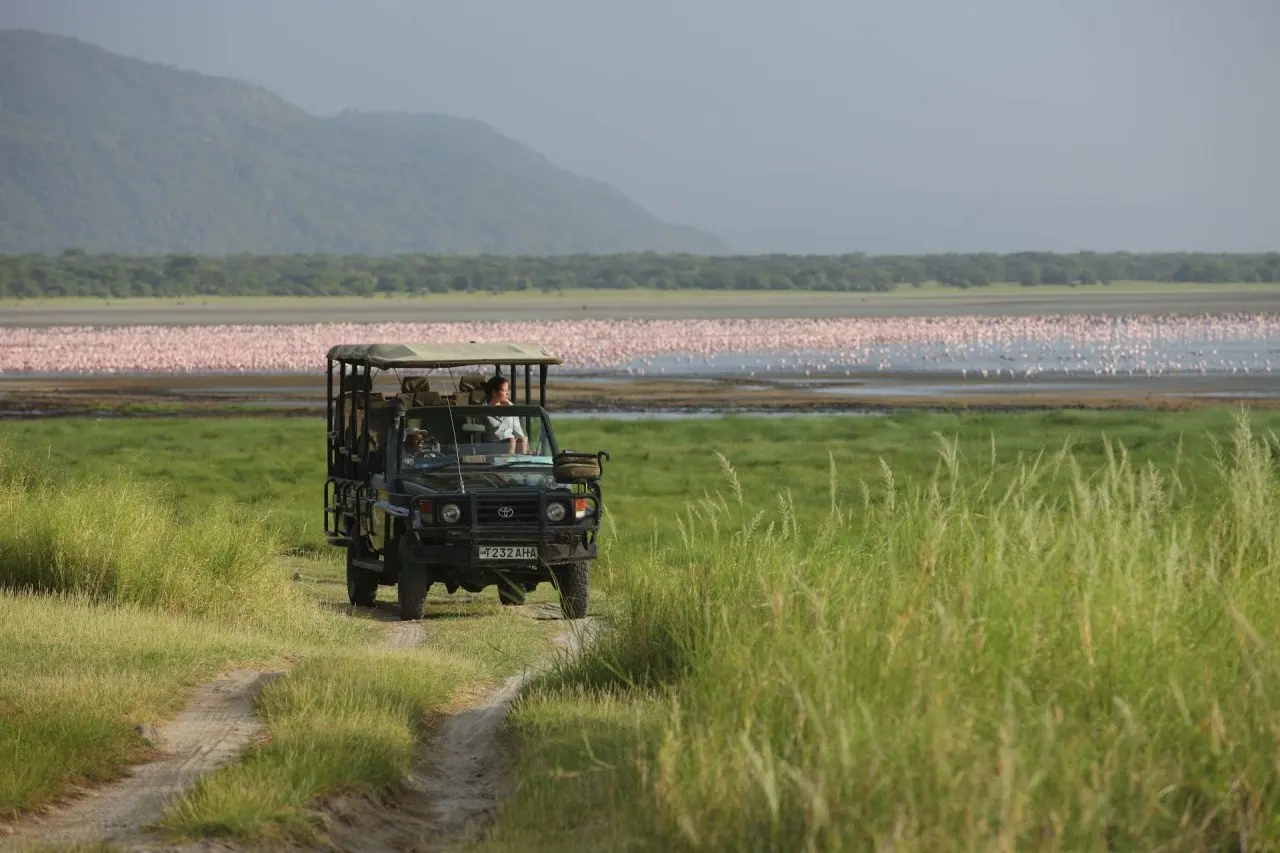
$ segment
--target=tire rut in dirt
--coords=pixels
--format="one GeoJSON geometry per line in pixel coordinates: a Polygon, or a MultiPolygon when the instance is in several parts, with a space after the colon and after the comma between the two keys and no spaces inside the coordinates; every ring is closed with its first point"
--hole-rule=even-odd
{"type": "MultiPolygon", "coordinates": [[[[232,762],[266,730],[254,711],[254,701],[263,686],[286,674],[285,670],[237,670],[227,672],[199,687],[186,707],[172,720],[161,725],[156,732],[157,746],[165,755],[155,761],[132,767],[122,779],[84,793],[67,803],[18,825],[10,835],[0,834],[0,851],[38,849],[67,845],[108,843],[125,850],[228,850],[240,847],[215,839],[170,845],[143,830],[163,817],[163,811],[203,775],[232,762]]],[[[405,651],[423,643],[426,631],[419,622],[389,622],[382,648],[405,651]]]]}
{"type": "Polygon", "coordinates": [[[127,849],[133,841],[146,845],[139,835],[144,828],[162,818],[164,809],[203,775],[229,763],[265,731],[262,723],[254,713],[254,700],[262,687],[285,673],[281,671],[238,670],[225,673],[198,688],[193,698],[176,718],[158,727],[159,747],[165,754],[161,759],[132,768],[124,778],[92,791],[16,828],[15,833],[0,841],[0,850],[25,849],[29,847],[110,842],[127,849]]]}
{"type": "Polygon", "coordinates": [[[425,638],[425,630],[421,623],[412,621],[390,623],[387,637],[384,643],[385,648],[402,650],[411,648],[421,644],[425,638]]]}
{"type": "MultiPolygon", "coordinates": [[[[512,676],[475,703],[444,720],[428,742],[401,786],[380,804],[350,793],[332,799],[326,804],[323,850],[352,851],[431,853],[458,849],[487,829],[499,804],[513,792],[510,757],[501,750],[498,737],[510,704],[524,686],[549,665],[549,661],[512,676]]],[[[580,619],[570,623],[554,642],[568,654],[576,654],[594,639],[597,626],[593,619],[580,619]]]]}

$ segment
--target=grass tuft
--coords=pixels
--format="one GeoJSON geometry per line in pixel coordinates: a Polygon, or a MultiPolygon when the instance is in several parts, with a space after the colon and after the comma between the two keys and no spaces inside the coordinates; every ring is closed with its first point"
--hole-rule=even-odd
{"type": "Polygon", "coordinates": [[[69,476],[64,480],[16,459],[13,451],[0,446],[0,513],[7,521],[0,529],[0,585],[16,590],[69,593],[189,614],[223,618],[281,618],[281,605],[297,598],[276,561],[280,541],[265,519],[242,508],[215,504],[193,511],[185,508],[162,487],[119,476],[110,479],[69,476]]]}

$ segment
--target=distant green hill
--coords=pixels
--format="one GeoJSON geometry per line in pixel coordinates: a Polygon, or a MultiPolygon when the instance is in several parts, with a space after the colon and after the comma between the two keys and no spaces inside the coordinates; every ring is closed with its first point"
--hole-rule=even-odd
{"type": "Polygon", "coordinates": [[[476,253],[536,255],[641,251],[727,253],[728,247],[712,235],[662,222],[611,187],[555,167],[536,152],[479,122],[441,115],[347,113],[330,119],[316,117],[260,87],[126,58],[74,39],[25,31],[0,31],[0,252],[58,252],[68,248],[118,253],[476,253]]]}

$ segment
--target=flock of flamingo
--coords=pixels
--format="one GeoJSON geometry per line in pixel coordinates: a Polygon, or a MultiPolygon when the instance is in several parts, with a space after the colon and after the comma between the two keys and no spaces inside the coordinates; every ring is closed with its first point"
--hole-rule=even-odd
{"type": "Polygon", "coordinates": [[[1263,314],[1094,316],[1078,315],[1018,317],[956,316],[884,318],[589,320],[447,323],[0,328],[0,374],[108,374],[187,373],[237,374],[302,373],[323,370],[326,351],[332,344],[358,342],[451,342],[501,340],[539,343],[564,358],[566,369],[645,375],[697,372],[730,361],[740,372],[856,373],[893,370],[946,371],[970,376],[1131,375],[1271,373],[1273,355],[1280,369],[1280,315],[1263,314]]]}

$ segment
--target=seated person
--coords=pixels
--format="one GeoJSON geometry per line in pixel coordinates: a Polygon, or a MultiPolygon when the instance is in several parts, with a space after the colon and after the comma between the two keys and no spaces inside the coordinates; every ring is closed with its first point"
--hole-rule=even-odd
{"type": "Polygon", "coordinates": [[[440,443],[423,430],[415,428],[408,428],[405,434],[401,459],[401,466],[412,467],[419,464],[428,459],[442,456],[440,443]]]}
{"type": "MultiPolygon", "coordinates": [[[[485,438],[490,441],[506,441],[508,454],[529,454],[529,442],[518,417],[512,416],[505,417],[487,416],[488,428],[485,438]]],[[[509,398],[509,381],[500,375],[495,375],[485,383],[485,405],[499,406],[512,404],[509,398]]]]}

